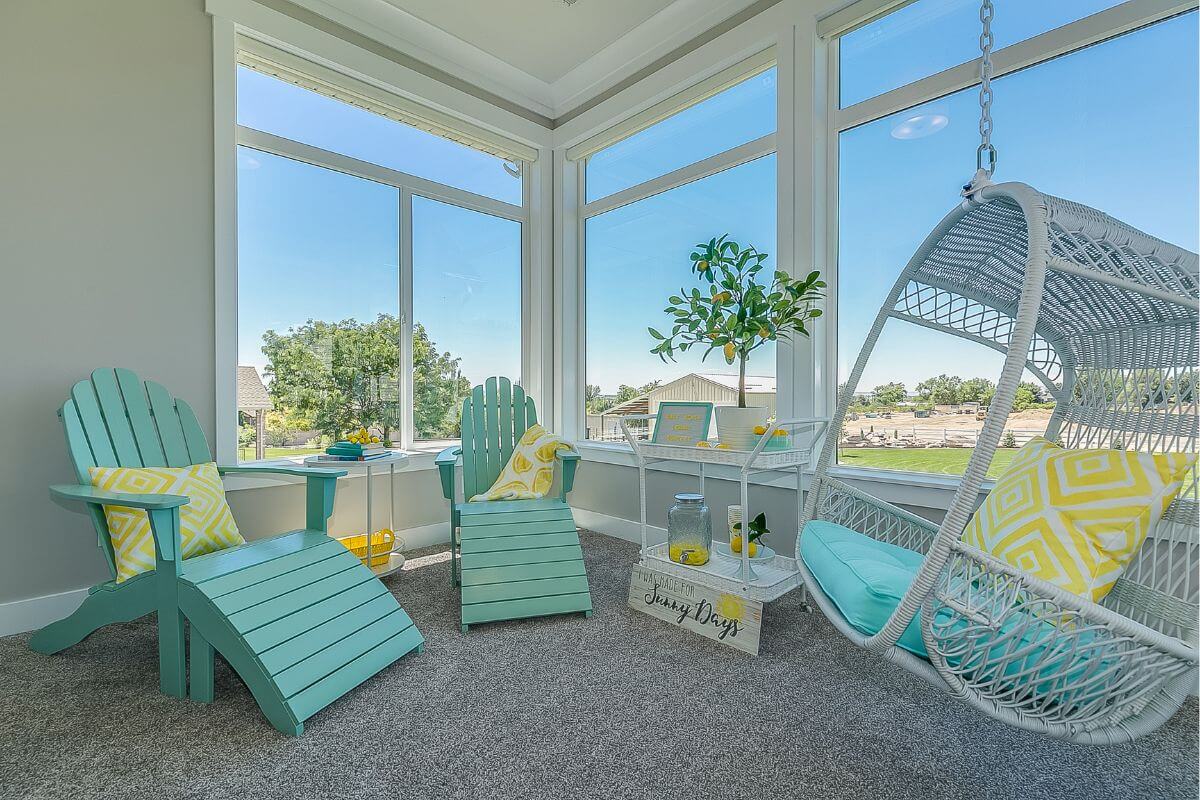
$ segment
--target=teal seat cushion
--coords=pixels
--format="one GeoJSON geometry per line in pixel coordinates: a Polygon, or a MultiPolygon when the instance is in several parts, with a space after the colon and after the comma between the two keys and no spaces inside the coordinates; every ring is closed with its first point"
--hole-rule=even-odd
{"type": "MultiPolygon", "coordinates": [[[[840,525],[815,519],[807,523],[801,535],[801,556],[822,590],[836,606],[848,623],[865,635],[874,635],[883,627],[909,588],[924,558],[921,554],[867,536],[840,525]]],[[[900,638],[898,645],[923,658],[928,656],[921,637],[918,618],[914,619],[900,638]]]]}
{"type": "MultiPolygon", "coordinates": [[[[1093,630],[1081,630],[1065,637],[1052,618],[1040,618],[1035,610],[1009,615],[997,630],[968,632],[965,620],[956,619],[951,630],[978,638],[985,656],[972,660],[975,680],[995,680],[1036,696],[1055,691],[1065,700],[1062,690],[1073,685],[1083,687],[1097,675],[1119,671],[1119,655],[1114,643],[1097,635],[1093,630]]],[[[921,554],[872,538],[836,524],[823,521],[809,521],[801,533],[800,554],[822,590],[850,625],[865,635],[873,635],[883,627],[910,586],[924,558],[921,554]]],[[[921,635],[919,614],[908,626],[896,644],[900,647],[928,660],[928,654],[921,635]]],[[[938,615],[944,626],[950,615],[944,609],[938,615]]],[[[960,659],[950,654],[947,662],[956,666],[960,659]]]]}

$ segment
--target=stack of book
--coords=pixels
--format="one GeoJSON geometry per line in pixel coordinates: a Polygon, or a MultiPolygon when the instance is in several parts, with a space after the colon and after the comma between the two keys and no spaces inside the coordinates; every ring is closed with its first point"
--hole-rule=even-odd
{"type": "Polygon", "coordinates": [[[353,461],[369,461],[385,457],[390,453],[381,443],[361,444],[348,441],[339,441],[326,449],[325,453],[318,454],[318,460],[338,462],[353,461]]]}

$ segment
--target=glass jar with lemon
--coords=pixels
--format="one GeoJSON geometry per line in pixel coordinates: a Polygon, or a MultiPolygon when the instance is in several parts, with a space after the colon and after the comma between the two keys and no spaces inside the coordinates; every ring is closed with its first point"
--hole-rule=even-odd
{"type": "Polygon", "coordinates": [[[712,526],[710,509],[704,504],[704,495],[692,493],[675,494],[675,504],[668,510],[668,554],[671,561],[691,566],[697,566],[705,564],[709,561],[712,543],[712,526]]]}

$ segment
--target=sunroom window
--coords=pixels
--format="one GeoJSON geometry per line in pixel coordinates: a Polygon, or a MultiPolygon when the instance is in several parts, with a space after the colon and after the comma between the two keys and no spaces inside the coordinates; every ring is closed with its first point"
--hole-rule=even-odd
{"type": "MultiPolygon", "coordinates": [[[[1197,66],[1194,11],[995,80],[995,139],[1002,155],[997,180],[1028,182],[1049,193],[1099,208],[1156,236],[1195,250],[1197,212],[1197,66]],[[1143,122],[1165,109],[1179,116],[1148,139],[1143,122]]],[[[955,201],[954,188],[969,179],[978,139],[978,90],[972,87],[866,123],[854,119],[838,135],[838,382],[845,381],[883,299],[903,265],[955,201]]],[[[893,320],[885,326],[863,376],[843,434],[839,459],[843,465],[958,475],[964,471],[985,417],[1003,356],[990,348],[893,320]]],[[[1045,431],[1055,400],[1033,374],[1027,373],[991,472],[1002,472],[1020,445],[1045,431]]],[[[910,15],[947,3],[918,2],[910,15]]],[[[856,71],[864,54],[850,51],[856,71]]],[[[847,52],[843,50],[843,75],[847,74],[847,52]]]]}
{"type": "Polygon", "coordinates": [[[523,165],[242,66],[238,66],[238,459],[299,457],[322,451],[331,441],[363,428],[395,447],[433,448],[460,435],[458,409],[470,388],[492,374],[522,378],[522,300],[524,236],[523,165]]]}
{"type": "MultiPolygon", "coordinates": [[[[738,372],[716,350],[705,357],[697,348],[666,362],[650,352],[655,343],[646,328],[670,329],[670,318],[663,310],[670,296],[698,284],[691,270],[690,255],[697,244],[727,234],[742,246],[752,245],[770,256],[767,266],[776,268],[776,159],[773,153],[776,122],[775,68],[762,68],[734,85],[588,157],[585,169],[588,204],[584,206],[586,355],[585,438],[595,441],[622,441],[622,417],[653,412],[663,400],[695,400],[726,404],[737,398],[738,372]]],[[[748,390],[760,405],[776,408],[776,348],[771,342],[756,350],[748,366],[748,390]]]]}

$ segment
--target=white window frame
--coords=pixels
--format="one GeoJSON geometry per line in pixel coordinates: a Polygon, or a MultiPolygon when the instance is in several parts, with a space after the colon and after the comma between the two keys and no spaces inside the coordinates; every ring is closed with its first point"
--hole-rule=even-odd
{"type": "MultiPolygon", "coordinates": [[[[572,341],[577,365],[572,370],[562,363],[563,374],[574,378],[574,386],[562,394],[574,398],[572,405],[560,409],[570,437],[583,447],[629,451],[627,443],[586,440],[586,408],[584,402],[587,372],[586,224],[589,219],[689,184],[769,155],[779,155],[780,127],[792,108],[784,89],[789,86],[774,43],[703,80],[697,82],[652,107],[600,131],[583,142],[560,153],[558,163],[565,178],[560,196],[562,213],[573,222],[563,234],[563,252],[572,254],[577,267],[562,301],[575,310],[572,341]],[[593,201],[586,201],[586,162],[594,154],[771,68],[777,69],[777,126],[776,131],[593,201]]],[[[777,409],[786,410],[794,400],[789,378],[793,371],[783,365],[794,360],[791,351],[782,343],[776,348],[777,409]]],[[[777,230],[785,214],[783,180],[777,180],[777,230]]],[[[792,265],[792,259],[784,259],[778,246],[775,261],[782,269],[792,265]]],[[[777,160],[777,172],[782,179],[781,167],[777,160]]]]}
{"type": "MultiPolygon", "coordinates": [[[[240,46],[254,46],[259,36],[274,46],[281,40],[258,33],[258,28],[292,29],[292,22],[272,13],[260,18],[261,7],[240,4],[225,10],[219,0],[209,0],[209,11],[229,11],[233,16],[213,14],[214,106],[216,297],[216,451],[221,463],[237,463],[237,426],[236,387],[238,304],[237,283],[237,150],[243,146],[391,186],[399,191],[400,268],[398,301],[402,330],[399,395],[402,412],[399,445],[406,450],[425,451],[428,446],[416,440],[412,416],[412,195],[420,196],[520,223],[521,227],[521,383],[542,405],[553,402],[549,373],[551,353],[541,344],[549,335],[551,309],[549,247],[550,225],[534,211],[544,205],[540,194],[548,188],[550,156],[548,132],[539,129],[536,141],[524,135],[512,141],[494,123],[486,128],[464,121],[464,132],[495,130],[494,140],[515,142],[514,150],[536,154],[535,161],[520,160],[523,201],[517,205],[236,124],[236,79],[240,46]],[[247,19],[258,27],[246,27],[247,19]]],[[[324,41],[348,63],[361,56],[354,48],[324,41]]],[[[314,72],[327,79],[339,73],[315,62],[340,63],[313,57],[314,72]]],[[[528,123],[511,126],[522,135],[533,130],[528,123]]],[[[359,78],[346,77],[347,86],[362,88],[359,78]]],[[[311,35],[311,30],[293,29],[296,39],[311,35]]],[[[433,117],[442,122],[453,118],[431,109],[433,117]]],[[[397,103],[414,107],[411,100],[396,95],[397,103]]],[[[389,97],[383,89],[369,87],[377,97],[389,97]]],[[[441,97],[430,105],[447,106],[441,97]]]]}
{"type": "MultiPolygon", "coordinates": [[[[825,77],[824,142],[826,228],[824,235],[828,299],[823,328],[826,340],[821,358],[828,367],[829,377],[824,381],[821,401],[828,410],[836,407],[838,350],[839,266],[839,136],[845,131],[978,85],[978,58],[963,63],[844,108],[840,107],[839,58],[840,37],[889,14],[915,0],[861,0],[817,22],[817,54],[824,50],[825,77]]],[[[994,79],[1029,68],[1196,9],[1198,0],[1129,0],[1123,3],[996,51],[992,55],[994,79]]],[[[869,480],[919,481],[924,487],[939,484],[949,487],[957,485],[959,477],[899,470],[836,466],[833,471],[842,477],[869,480]]]]}

